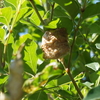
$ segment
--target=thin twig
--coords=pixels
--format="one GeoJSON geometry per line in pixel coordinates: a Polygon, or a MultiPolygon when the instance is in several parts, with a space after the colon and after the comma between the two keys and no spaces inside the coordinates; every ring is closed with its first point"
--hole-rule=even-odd
{"type": "Polygon", "coordinates": [[[72,44],[71,47],[70,54],[68,62],[68,70],[70,67],[71,61],[73,48],[74,46],[76,37],[79,30],[79,27],[81,23],[82,19],[82,14],[85,10],[86,4],[86,0],[85,1],[82,8],[83,11],[81,11],[79,20],[77,26],[76,24],[76,28],[73,30],[75,31],[72,44]]]}
{"type": "Polygon", "coordinates": [[[65,68],[65,71],[67,67],[68,70],[67,72],[69,76],[77,91],[80,97],[80,99],[83,99],[83,96],[80,90],[73,77],[70,71],[71,63],[72,58],[72,54],[75,42],[76,37],[79,30],[79,25],[80,27],[82,17],[82,13],[81,12],[80,17],[78,23],[75,28],[74,31],[75,32],[74,35],[72,43],[69,57],[68,61],[68,65],[66,65],[64,59],[63,62],[61,62],[65,68]]]}
{"type": "Polygon", "coordinates": [[[66,67],[68,70],[65,72],[67,72],[72,82],[75,87],[75,88],[77,91],[81,100],[83,99],[83,96],[80,90],[73,77],[70,71],[70,67],[69,70],[67,66],[64,61],[65,60],[61,60],[61,62],[63,65],[66,71],[66,67]]]}
{"type": "Polygon", "coordinates": [[[29,0],[35,11],[40,20],[43,25],[45,24],[39,12],[38,11],[38,10],[35,5],[34,0],[29,0]]]}
{"type": "Polygon", "coordinates": [[[40,27],[33,23],[28,19],[25,20],[24,18],[23,20],[29,23],[33,26],[38,29],[42,32],[44,32],[44,30],[40,28],[40,27]]]}
{"type": "MultiPolygon", "coordinates": [[[[6,40],[4,46],[3,54],[3,58],[2,63],[6,63],[5,62],[5,60],[6,56],[5,58],[6,54],[5,56],[7,49],[8,44],[12,31],[14,26],[16,22],[17,16],[18,18],[19,11],[21,7],[22,3],[22,1],[20,0],[19,3],[19,5],[17,7],[16,12],[13,19],[11,23],[11,27],[9,24],[8,28],[8,32],[6,40]]],[[[4,64],[4,65],[5,65],[6,64],[4,64]]]]}
{"type": "Polygon", "coordinates": [[[70,71],[68,71],[68,74],[71,80],[75,87],[75,88],[77,91],[81,99],[83,99],[83,96],[80,90],[73,77],[70,71]]]}
{"type": "Polygon", "coordinates": [[[50,20],[51,22],[52,20],[54,11],[55,1],[52,5],[51,13],[50,20]]]}
{"type": "Polygon", "coordinates": [[[71,46],[70,53],[69,57],[68,64],[67,68],[69,69],[71,65],[70,66],[71,62],[73,49],[75,42],[75,41],[79,28],[81,21],[82,15],[81,13],[79,21],[75,29],[73,30],[75,31],[72,44],[71,46]]]}

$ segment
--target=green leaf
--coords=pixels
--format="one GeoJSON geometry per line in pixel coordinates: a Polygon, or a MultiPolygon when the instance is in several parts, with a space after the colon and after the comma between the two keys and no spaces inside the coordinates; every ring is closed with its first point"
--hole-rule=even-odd
{"type": "Polygon", "coordinates": [[[59,18],[56,18],[58,19],[51,21],[47,26],[43,26],[48,29],[53,29],[57,28],[57,23],[59,22],[59,18]]]}
{"type": "Polygon", "coordinates": [[[0,72],[1,76],[6,76],[7,72],[0,66],[0,72]]]}
{"type": "Polygon", "coordinates": [[[93,83],[91,83],[87,81],[88,82],[82,83],[85,85],[89,88],[91,89],[93,87],[91,86],[95,84],[93,83]]]}
{"type": "MultiPolygon", "coordinates": [[[[25,16],[29,11],[28,12],[29,8],[30,7],[25,7],[21,9],[20,9],[19,13],[17,17],[16,22],[22,18],[25,18],[25,16]]],[[[32,12],[31,11],[31,13],[32,13],[32,12]]]]}
{"type": "Polygon", "coordinates": [[[66,75],[62,76],[62,77],[58,79],[58,84],[60,85],[71,81],[69,76],[67,75],[66,75]]]}
{"type": "Polygon", "coordinates": [[[100,98],[100,86],[97,87],[92,89],[91,89],[87,95],[83,100],[99,100],[100,98]]]}
{"type": "Polygon", "coordinates": [[[8,78],[8,76],[6,75],[1,75],[0,78],[0,84],[2,84],[6,82],[8,78]]]}
{"type": "MultiPolygon", "coordinates": [[[[14,42],[14,39],[13,34],[11,34],[8,41],[8,44],[10,44],[14,42]]],[[[7,38],[8,38],[8,37],[7,36],[7,38]]]]}
{"type": "Polygon", "coordinates": [[[21,4],[26,0],[6,0],[7,2],[11,4],[12,4],[16,9],[19,4],[20,2],[21,4]]]}
{"type": "Polygon", "coordinates": [[[63,74],[63,70],[60,69],[58,64],[56,62],[53,62],[51,63],[45,67],[43,71],[44,75],[43,77],[47,77],[48,79],[53,77],[54,76],[58,76],[63,74]],[[58,65],[58,68],[57,66],[58,65]]]}
{"type": "Polygon", "coordinates": [[[92,63],[91,63],[84,65],[91,69],[95,71],[97,71],[100,67],[98,62],[94,62],[92,63]]]}
{"type": "Polygon", "coordinates": [[[55,66],[54,68],[54,65],[50,65],[50,64],[46,66],[42,71],[38,73],[33,77],[27,80],[26,81],[24,84],[24,90],[27,85],[28,87],[28,82],[30,86],[31,84],[33,88],[32,87],[31,91],[29,91],[29,93],[33,93],[37,91],[41,86],[44,86],[47,82],[51,82],[49,81],[57,78],[63,74],[63,69],[62,71],[59,67],[55,66]],[[34,89],[35,86],[37,88],[34,89]]]}
{"type": "Polygon", "coordinates": [[[69,18],[65,17],[60,17],[60,19],[57,25],[58,27],[62,28],[63,27],[64,29],[65,27],[69,35],[72,30],[73,26],[73,23],[72,22],[69,18]]]}
{"type": "Polygon", "coordinates": [[[1,28],[0,29],[0,41],[4,42],[5,30],[1,28]]]}
{"type": "Polygon", "coordinates": [[[76,0],[61,0],[63,1],[59,0],[53,0],[66,10],[73,19],[75,18],[79,11],[79,8],[76,2],[74,1],[76,0]]]}
{"type": "Polygon", "coordinates": [[[45,60],[45,62],[44,60],[42,64],[38,66],[38,68],[37,72],[41,72],[45,67],[45,66],[49,64],[51,62],[49,60],[45,60]]]}
{"type": "Polygon", "coordinates": [[[4,24],[9,25],[10,22],[12,17],[13,11],[12,13],[12,8],[10,7],[7,7],[0,9],[0,22],[2,22],[4,24]]]}
{"type": "Polygon", "coordinates": [[[34,97],[34,100],[48,100],[48,97],[46,93],[42,91],[38,91],[40,92],[37,92],[29,96],[28,100],[33,100],[34,97]]]}
{"type": "Polygon", "coordinates": [[[94,83],[95,86],[98,86],[100,81],[100,71],[96,71],[96,72],[89,74],[89,78],[92,83],[94,83]]]}
{"type": "MultiPolygon", "coordinates": [[[[33,11],[33,13],[30,17],[30,19],[33,23],[37,25],[37,26],[40,25],[41,22],[35,11],[33,11]]],[[[41,18],[44,14],[44,12],[43,11],[39,11],[39,12],[41,16],[41,18]]]]}
{"type": "Polygon", "coordinates": [[[34,79],[33,84],[37,86],[38,85],[38,86],[44,85],[45,83],[47,83],[47,81],[50,81],[50,80],[58,78],[60,76],[63,74],[63,70],[60,69],[57,65],[54,65],[58,63],[52,63],[46,66],[40,73],[36,74],[35,78],[34,79]],[[38,84],[36,85],[36,84],[38,84]],[[40,84],[40,85],[39,84],[40,84]]]}
{"type": "Polygon", "coordinates": [[[82,54],[84,61],[85,59],[85,64],[88,63],[92,62],[90,55],[91,54],[87,51],[84,51],[82,54]]]}
{"type": "Polygon", "coordinates": [[[99,24],[95,22],[96,23],[94,23],[89,26],[90,32],[90,33],[94,34],[92,33],[98,33],[99,35],[100,31],[100,25],[99,24]]]}
{"type": "Polygon", "coordinates": [[[22,35],[19,39],[20,40],[17,40],[14,44],[13,42],[12,48],[13,46],[13,51],[14,55],[16,55],[19,47],[24,43],[26,43],[24,42],[28,39],[32,39],[32,36],[29,34],[24,34],[26,35],[22,35]]]}
{"type": "Polygon", "coordinates": [[[83,13],[83,17],[82,15],[83,20],[90,17],[100,14],[100,9],[99,11],[100,7],[100,2],[99,2],[95,4],[92,4],[86,7],[85,11],[83,13]]]}
{"type": "Polygon", "coordinates": [[[77,46],[78,45],[82,45],[84,42],[84,40],[82,36],[77,36],[76,41],[77,46]]]}
{"type": "Polygon", "coordinates": [[[68,16],[65,11],[65,10],[61,8],[63,7],[58,6],[54,9],[54,16],[58,18],[63,17],[68,17],[68,16]]]}
{"type": "Polygon", "coordinates": [[[8,65],[11,61],[13,49],[12,48],[12,44],[9,44],[8,43],[6,52],[5,57],[6,55],[6,60],[8,63],[8,65]]]}
{"type": "Polygon", "coordinates": [[[59,90],[58,92],[61,96],[70,100],[72,99],[72,94],[68,91],[63,90],[59,90]]]}
{"type": "Polygon", "coordinates": [[[17,2],[20,0],[6,0],[7,2],[11,4],[16,8],[17,6],[17,2]]]}
{"type": "Polygon", "coordinates": [[[6,19],[4,17],[0,16],[0,22],[7,25],[6,19]]]}
{"type": "Polygon", "coordinates": [[[95,45],[97,49],[100,49],[100,43],[96,43],[95,45]]]}
{"type": "MultiPolygon", "coordinates": [[[[4,46],[2,42],[0,40],[0,67],[2,67],[2,63],[3,53],[4,46]]],[[[0,70],[1,72],[1,68],[0,70]]]]}
{"type": "Polygon", "coordinates": [[[37,58],[38,60],[36,53],[37,48],[37,44],[33,41],[27,46],[25,46],[24,56],[24,60],[26,63],[33,71],[35,73],[37,69],[37,58]]]}

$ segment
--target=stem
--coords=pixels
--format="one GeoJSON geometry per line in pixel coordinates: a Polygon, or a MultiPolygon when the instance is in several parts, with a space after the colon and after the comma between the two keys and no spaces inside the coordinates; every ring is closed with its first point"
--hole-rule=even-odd
{"type": "Polygon", "coordinates": [[[71,47],[70,54],[68,62],[68,69],[69,69],[71,65],[70,66],[71,63],[72,53],[75,42],[76,37],[79,30],[79,27],[81,23],[82,19],[82,12],[84,12],[86,5],[87,1],[86,3],[86,0],[85,0],[82,8],[83,8],[83,11],[81,11],[79,20],[77,25],[74,25],[77,27],[73,30],[75,31],[72,44],[71,47]]]}
{"type": "Polygon", "coordinates": [[[76,27],[74,30],[75,31],[72,44],[71,47],[69,58],[68,63],[68,67],[67,68],[69,69],[71,65],[70,66],[71,62],[73,49],[75,42],[75,41],[79,28],[81,21],[82,15],[81,13],[80,18],[76,27]]]}
{"type": "Polygon", "coordinates": [[[70,71],[70,67],[69,70],[67,66],[64,61],[65,60],[61,60],[61,62],[63,65],[65,69],[65,72],[67,67],[67,72],[71,80],[75,87],[75,89],[76,89],[81,100],[83,99],[83,96],[80,90],[73,77],[70,71]]]}
{"type": "Polygon", "coordinates": [[[83,99],[83,96],[80,90],[73,77],[71,73],[70,72],[69,70],[68,73],[68,74],[71,80],[75,87],[75,88],[77,91],[81,99],[83,99]]]}
{"type": "Polygon", "coordinates": [[[13,18],[11,25],[11,27],[9,27],[8,31],[9,29],[9,31],[7,35],[8,35],[6,41],[5,42],[3,54],[4,59],[3,60],[3,64],[5,61],[5,55],[7,48],[8,42],[10,38],[10,36],[12,32],[15,22],[16,24],[17,17],[19,13],[22,3],[22,0],[20,0],[18,6],[16,10],[16,12],[13,18]]]}
{"type": "MultiPolygon", "coordinates": [[[[80,17],[77,25],[75,25],[76,27],[74,29],[74,33],[75,31],[72,43],[69,57],[68,61],[68,65],[66,65],[64,60],[60,62],[63,64],[63,65],[66,71],[67,68],[68,70],[67,72],[69,76],[77,91],[80,97],[80,99],[83,99],[83,96],[80,90],[73,77],[70,71],[71,63],[72,58],[72,54],[75,42],[76,37],[79,30],[79,26],[80,26],[82,19],[81,21],[82,17],[82,12],[80,13],[80,17]]],[[[84,11],[85,9],[86,4],[84,4],[83,9],[84,7],[84,11]]]]}
{"type": "Polygon", "coordinates": [[[50,5],[49,0],[46,0],[46,11],[49,11],[50,9],[50,5]]]}
{"type": "Polygon", "coordinates": [[[34,0],[29,0],[35,11],[38,17],[43,25],[45,24],[43,20],[42,19],[42,18],[35,5],[34,0]]]}
{"type": "Polygon", "coordinates": [[[54,11],[54,7],[55,3],[53,3],[52,6],[51,12],[50,21],[52,21],[54,11]]]}
{"type": "Polygon", "coordinates": [[[27,20],[23,19],[25,21],[31,24],[36,28],[40,30],[42,32],[44,32],[44,30],[40,28],[40,27],[33,23],[28,19],[27,20]]]}

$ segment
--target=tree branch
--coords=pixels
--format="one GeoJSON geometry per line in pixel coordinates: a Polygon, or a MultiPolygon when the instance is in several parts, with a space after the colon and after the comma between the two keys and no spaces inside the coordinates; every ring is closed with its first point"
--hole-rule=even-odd
{"type": "Polygon", "coordinates": [[[53,3],[51,7],[52,7],[51,12],[50,21],[52,21],[54,10],[55,3],[53,3]]]}
{"type": "Polygon", "coordinates": [[[79,30],[79,25],[80,27],[82,17],[82,13],[81,12],[79,20],[77,25],[75,25],[76,27],[74,29],[74,33],[75,31],[72,43],[69,57],[68,61],[68,65],[66,65],[64,60],[61,61],[61,62],[63,65],[66,71],[67,68],[67,72],[69,76],[77,91],[79,95],[81,100],[83,99],[83,96],[81,92],[74,79],[70,71],[71,63],[72,58],[72,54],[75,42],[76,37],[79,30]]]}
{"type": "Polygon", "coordinates": [[[73,77],[70,71],[70,67],[68,70],[67,64],[66,66],[65,62],[64,59],[60,60],[64,67],[66,72],[67,72],[72,82],[75,87],[75,88],[77,91],[81,100],[83,99],[83,96],[80,90],[73,77]],[[67,68],[67,69],[66,70],[66,68],[67,68]]]}
{"type": "Polygon", "coordinates": [[[42,19],[42,18],[35,5],[34,0],[29,0],[35,11],[40,20],[43,25],[45,24],[43,20],[42,19]]]}

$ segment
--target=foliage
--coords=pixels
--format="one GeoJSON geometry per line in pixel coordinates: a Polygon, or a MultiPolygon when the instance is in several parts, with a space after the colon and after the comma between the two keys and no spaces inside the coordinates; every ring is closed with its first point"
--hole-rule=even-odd
{"type": "MultiPolygon", "coordinates": [[[[100,85],[100,30],[100,0],[43,0],[4,0],[6,1],[0,0],[0,89],[1,93],[8,94],[11,96],[7,88],[6,87],[9,82],[8,80],[10,75],[10,68],[11,64],[14,60],[16,61],[17,56],[20,51],[24,69],[23,73],[23,87],[22,85],[23,93],[22,100],[36,100],[93,100],[100,99],[99,93],[100,89],[99,83],[100,85]],[[42,35],[48,30],[55,29],[57,28],[65,28],[67,31],[70,48],[70,52],[64,57],[64,63],[58,59],[43,59],[43,53],[41,47],[42,35]]],[[[4,100],[0,96],[0,100],[4,100]]],[[[13,91],[13,88],[10,89],[13,91]]],[[[20,73],[20,67],[19,70],[20,73]]]]}

